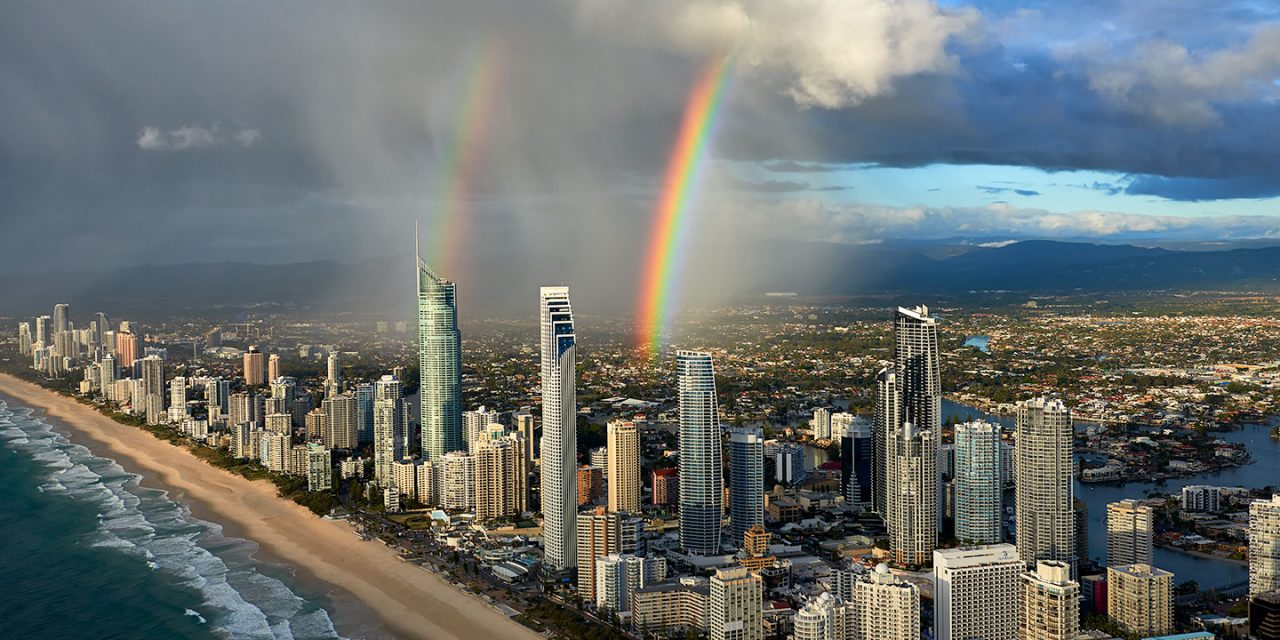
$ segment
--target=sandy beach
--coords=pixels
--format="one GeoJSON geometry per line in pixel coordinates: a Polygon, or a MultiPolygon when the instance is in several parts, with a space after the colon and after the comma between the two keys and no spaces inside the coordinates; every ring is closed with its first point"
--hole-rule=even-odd
{"type": "Polygon", "coordinates": [[[259,544],[265,560],[284,563],[299,571],[299,578],[330,587],[333,597],[333,616],[340,631],[366,637],[427,638],[437,640],[485,637],[494,638],[539,638],[538,634],[511,620],[475,596],[464,592],[428,571],[399,559],[398,554],[378,541],[362,541],[347,523],[319,518],[301,506],[278,497],[274,486],[264,481],[251,481],[207,464],[184,449],[158,439],[143,430],[118,423],[83,404],[5,374],[0,374],[0,392],[61,422],[69,431],[72,440],[91,449],[95,454],[116,460],[126,470],[143,475],[145,485],[168,490],[173,498],[188,505],[196,517],[223,524],[229,534],[247,538],[259,544]]]}

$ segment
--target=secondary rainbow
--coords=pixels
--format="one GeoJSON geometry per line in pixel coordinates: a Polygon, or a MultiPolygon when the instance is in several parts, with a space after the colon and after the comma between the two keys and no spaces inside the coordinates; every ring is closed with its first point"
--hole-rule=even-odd
{"type": "Polygon", "coordinates": [[[437,184],[438,197],[432,211],[433,226],[428,230],[428,237],[434,249],[425,259],[443,273],[455,273],[460,266],[457,262],[461,247],[466,244],[467,205],[490,130],[502,73],[503,46],[496,39],[488,38],[471,49],[467,59],[464,88],[449,135],[447,150],[443,158],[437,184]]]}
{"type": "Polygon", "coordinates": [[[670,314],[677,297],[679,271],[691,204],[694,199],[730,73],[731,58],[727,56],[711,62],[702,71],[688,97],[678,134],[670,154],[653,217],[653,224],[644,260],[636,325],[637,348],[650,357],[657,353],[670,314]]]}

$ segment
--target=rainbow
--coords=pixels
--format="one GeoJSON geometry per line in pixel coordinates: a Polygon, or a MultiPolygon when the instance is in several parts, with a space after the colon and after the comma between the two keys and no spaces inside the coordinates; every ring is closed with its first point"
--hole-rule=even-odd
{"type": "Polygon", "coordinates": [[[489,37],[472,48],[468,55],[462,99],[458,107],[438,179],[438,198],[433,208],[434,227],[427,232],[434,241],[434,251],[425,259],[444,273],[457,272],[459,249],[466,244],[466,213],[467,201],[482,158],[496,104],[497,89],[502,76],[503,48],[498,40],[489,37]]]}
{"type": "Polygon", "coordinates": [[[644,354],[651,357],[658,352],[665,325],[677,296],[678,283],[675,278],[680,266],[690,205],[701,175],[709,141],[714,131],[720,106],[730,74],[731,56],[726,56],[706,65],[690,92],[683,115],[680,128],[670,155],[653,216],[654,220],[644,261],[636,325],[637,348],[644,354]]]}

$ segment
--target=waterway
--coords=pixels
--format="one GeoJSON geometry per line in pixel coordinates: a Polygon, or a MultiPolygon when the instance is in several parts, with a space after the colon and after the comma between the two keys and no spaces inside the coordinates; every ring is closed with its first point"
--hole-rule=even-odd
{"type": "Polygon", "coordinates": [[[973,347],[984,353],[989,353],[989,345],[991,338],[988,336],[968,336],[962,346],[973,347]]]}
{"type": "MultiPolygon", "coordinates": [[[[1153,492],[1166,495],[1179,493],[1182,487],[1190,485],[1206,485],[1253,488],[1280,486],[1280,442],[1269,438],[1270,427],[1280,425],[1280,417],[1272,417],[1267,424],[1247,425],[1229,432],[1213,435],[1228,442],[1244,444],[1254,460],[1253,464],[1159,482],[1130,482],[1123,484],[1084,484],[1077,481],[1075,487],[1076,496],[1088,505],[1089,537],[1089,556],[1100,561],[1105,559],[1105,516],[1107,503],[1127,498],[1144,498],[1153,492]]],[[[1248,579],[1248,567],[1224,561],[1192,556],[1168,549],[1158,548],[1154,551],[1155,566],[1174,572],[1176,581],[1194,580],[1204,587],[1233,585],[1248,579]]],[[[943,421],[953,417],[964,420],[983,418],[1013,429],[1014,423],[1012,417],[994,416],[970,406],[943,400],[943,421]]],[[[1078,420],[1077,431],[1099,425],[1078,420]]]]}

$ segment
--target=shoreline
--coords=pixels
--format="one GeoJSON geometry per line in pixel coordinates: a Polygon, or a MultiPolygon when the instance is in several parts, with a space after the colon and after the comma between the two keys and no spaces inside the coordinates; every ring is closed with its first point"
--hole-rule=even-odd
{"type": "Polygon", "coordinates": [[[251,540],[259,546],[254,559],[289,571],[305,590],[324,595],[335,627],[344,635],[368,638],[401,638],[461,639],[481,633],[503,638],[537,638],[541,636],[504,615],[478,597],[462,591],[433,572],[405,560],[379,540],[363,541],[346,521],[322,519],[300,505],[279,497],[273,484],[265,481],[251,481],[206,463],[184,448],[170,444],[139,428],[117,423],[92,407],[6,374],[0,374],[0,393],[48,417],[54,428],[99,456],[114,460],[128,472],[140,474],[144,486],[167,491],[172,499],[186,506],[194,517],[221,525],[224,535],[251,540]]]}
{"type": "Polygon", "coordinates": [[[1189,556],[1208,560],[1212,560],[1247,568],[1250,563],[1246,560],[1240,560],[1233,558],[1225,557],[1203,552],[1165,544],[1155,543],[1154,547],[1164,549],[1189,556]]]}

